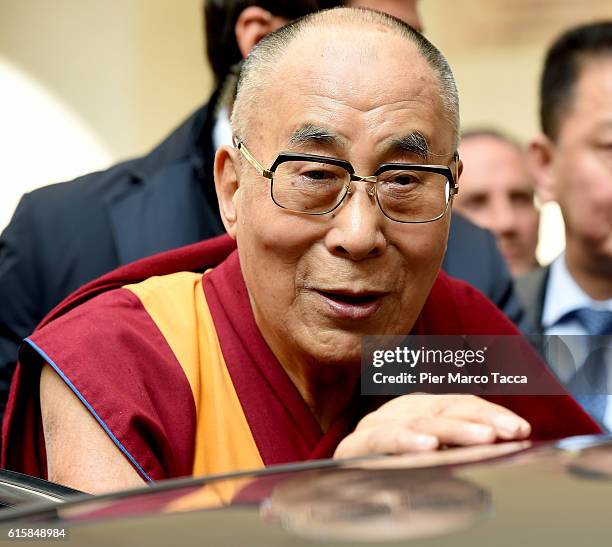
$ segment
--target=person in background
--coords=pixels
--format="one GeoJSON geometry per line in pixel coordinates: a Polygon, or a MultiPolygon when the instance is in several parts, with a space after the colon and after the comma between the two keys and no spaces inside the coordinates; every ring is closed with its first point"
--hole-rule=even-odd
{"type": "MultiPolygon", "coordinates": [[[[215,193],[212,175],[215,152],[222,144],[231,144],[230,114],[241,61],[262,37],[297,17],[343,3],[332,0],[206,0],[204,4],[206,28],[207,54],[215,76],[215,90],[207,103],[198,109],[147,155],[118,164],[104,171],[86,175],[75,180],[42,188],[23,196],[10,223],[0,237],[0,397],[0,417],[4,410],[21,340],[28,335],[51,309],[81,285],[117,267],[141,258],[223,234],[224,230],[215,193]]],[[[505,264],[497,250],[492,236],[456,214],[451,226],[448,249],[442,267],[451,274],[474,285],[493,301],[511,320],[524,329],[523,314],[505,264]]],[[[415,1],[370,2],[390,10],[420,28],[415,1]]]]}
{"type": "Polygon", "coordinates": [[[608,429],[612,429],[612,403],[609,390],[612,355],[611,339],[612,331],[612,20],[572,28],[559,37],[547,52],[540,87],[540,117],[542,133],[533,139],[529,146],[530,159],[534,167],[538,193],[542,201],[555,200],[559,204],[565,224],[566,250],[551,265],[534,271],[518,279],[517,287],[537,332],[555,335],[590,335],[586,337],[567,337],[566,342],[572,345],[575,367],[560,368],[560,364],[551,361],[559,376],[595,418],[608,429]]]}
{"type": "Polygon", "coordinates": [[[480,129],[463,132],[459,148],[459,153],[465,165],[461,181],[461,190],[455,201],[455,209],[463,214],[474,223],[493,232],[500,250],[515,277],[523,274],[538,266],[535,253],[538,239],[539,212],[534,203],[535,184],[523,150],[517,142],[500,132],[490,129],[480,129]]]}
{"type": "Polygon", "coordinates": [[[420,0],[347,0],[346,5],[351,7],[372,9],[378,11],[391,15],[403,21],[419,32],[424,33],[424,25],[419,13],[418,6],[420,0]]]}

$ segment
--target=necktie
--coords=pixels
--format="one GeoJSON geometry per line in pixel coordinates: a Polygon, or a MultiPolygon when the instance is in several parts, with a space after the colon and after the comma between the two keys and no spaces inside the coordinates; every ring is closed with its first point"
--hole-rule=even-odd
{"type": "Polygon", "coordinates": [[[586,308],[582,308],[575,311],[574,314],[575,318],[582,324],[588,334],[594,336],[612,335],[612,311],[604,310],[597,310],[586,308]]]}
{"type": "Polygon", "coordinates": [[[602,424],[605,416],[608,394],[607,384],[608,374],[605,359],[606,345],[609,349],[610,338],[601,340],[600,336],[612,334],[612,311],[583,308],[575,311],[573,315],[581,324],[589,335],[587,339],[587,356],[586,360],[573,377],[568,386],[570,391],[589,414],[602,424]]]}

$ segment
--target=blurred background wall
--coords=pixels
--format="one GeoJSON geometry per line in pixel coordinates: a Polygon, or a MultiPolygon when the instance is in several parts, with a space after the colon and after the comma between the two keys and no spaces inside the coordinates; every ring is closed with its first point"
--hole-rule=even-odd
{"type": "Polygon", "coordinates": [[[68,179],[93,170],[106,167],[119,160],[145,152],[207,98],[211,84],[211,77],[204,59],[201,0],[0,0],[0,230],[8,222],[21,194],[38,186],[68,179]]]}
{"type": "MultiPolygon", "coordinates": [[[[42,185],[65,180],[147,151],[197,106],[205,101],[211,89],[210,73],[206,65],[203,45],[201,0],[0,0],[0,230],[7,224],[21,194],[42,185]]],[[[537,105],[537,86],[545,49],[555,36],[570,25],[612,16],[612,2],[605,0],[419,0],[426,34],[447,56],[456,76],[460,94],[463,128],[492,125],[526,141],[538,130],[537,105]]],[[[550,261],[563,247],[562,227],[554,206],[546,206],[539,255],[544,262],[550,261]]]]}

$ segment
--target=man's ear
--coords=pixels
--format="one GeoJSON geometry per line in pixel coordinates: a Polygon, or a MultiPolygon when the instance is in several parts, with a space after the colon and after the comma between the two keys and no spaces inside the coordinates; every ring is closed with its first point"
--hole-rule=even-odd
{"type": "MultiPolygon", "coordinates": [[[[455,183],[456,187],[460,190],[460,179],[463,169],[463,164],[462,159],[458,158],[456,159],[455,168],[453,174],[455,179],[455,183]]],[[[452,208],[456,194],[452,196],[451,197],[451,208],[452,208]]]]}
{"type": "Polygon", "coordinates": [[[463,170],[463,163],[460,157],[457,161],[455,175],[455,183],[458,184],[463,170]]]}
{"type": "Polygon", "coordinates": [[[227,232],[233,239],[236,239],[238,210],[237,212],[237,204],[240,188],[238,178],[238,171],[240,168],[240,161],[234,148],[230,146],[224,145],[218,149],[215,156],[214,169],[214,174],[215,184],[221,217],[222,221],[227,232]]]}
{"type": "Polygon", "coordinates": [[[555,146],[548,136],[539,133],[529,144],[526,151],[526,157],[527,165],[534,178],[536,187],[536,193],[540,202],[544,203],[557,200],[554,172],[555,146]]]}
{"type": "Polygon", "coordinates": [[[255,45],[266,35],[284,25],[288,22],[286,18],[275,16],[270,12],[258,6],[251,6],[244,9],[239,16],[235,26],[235,31],[236,41],[244,59],[248,55],[255,45]]]}

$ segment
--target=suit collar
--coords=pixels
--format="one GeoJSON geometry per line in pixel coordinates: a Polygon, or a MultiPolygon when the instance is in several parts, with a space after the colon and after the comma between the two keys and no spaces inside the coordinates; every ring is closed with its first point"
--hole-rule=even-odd
{"type": "Polygon", "coordinates": [[[203,165],[209,161],[211,155],[214,159],[214,154],[211,133],[214,122],[212,114],[212,109],[209,104],[202,106],[195,111],[176,128],[159,144],[147,155],[134,162],[132,174],[136,180],[143,180],[153,176],[166,165],[185,160],[191,161],[200,180],[206,178],[207,172],[201,169],[203,165]]]}
{"type": "Polygon", "coordinates": [[[212,104],[216,99],[214,94],[210,103],[198,109],[161,143],[145,157],[134,160],[125,165],[132,183],[125,192],[113,197],[107,204],[119,261],[122,264],[163,251],[192,243],[224,232],[218,210],[213,178],[214,149],[212,143],[212,104]]]}
{"type": "Polygon", "coordinates": [[[568,271],[565,259],[565,252],[550,265],[550,271],[546,286],[546,296],[543,303],[542,316],[542,325],[545,330],[559,323],[572,312],[582,308],[608,310],[612,305],[612,300],[604,301],[595,301],[582,289],[568,271]],[[563,294],[563,298],[558,297],[563,294]]]}

